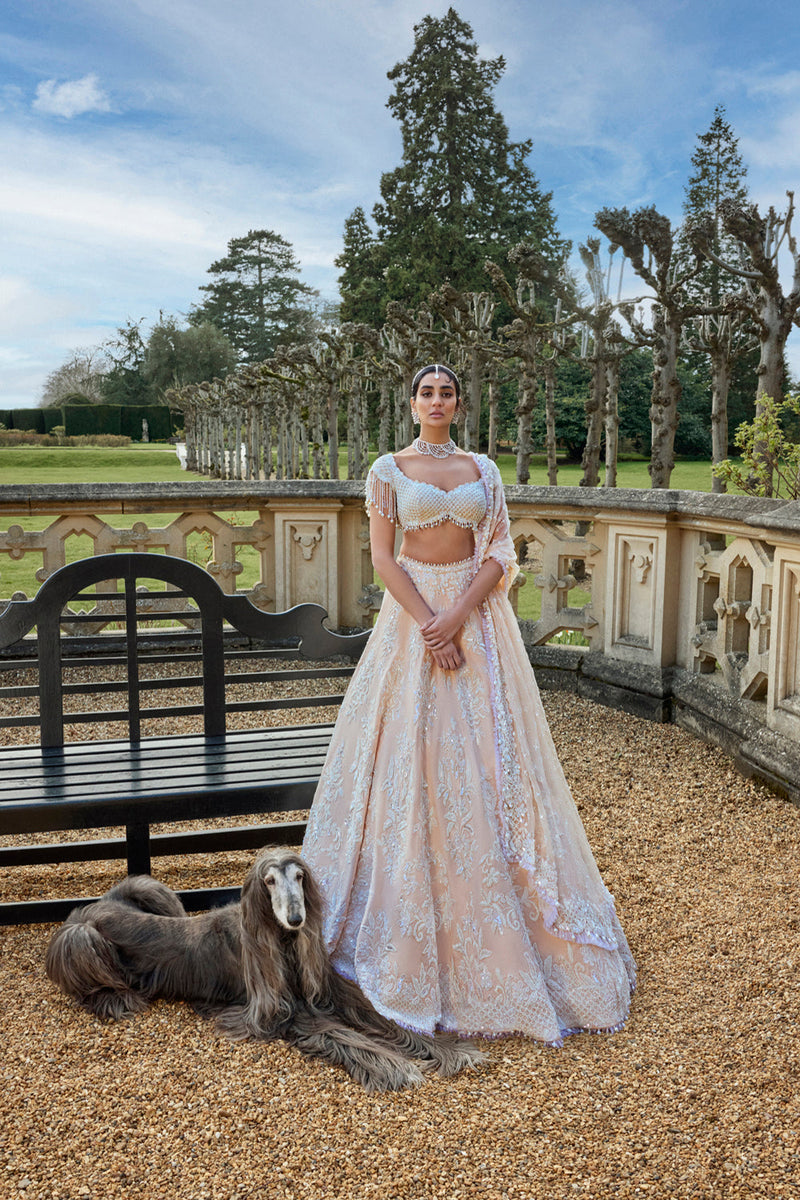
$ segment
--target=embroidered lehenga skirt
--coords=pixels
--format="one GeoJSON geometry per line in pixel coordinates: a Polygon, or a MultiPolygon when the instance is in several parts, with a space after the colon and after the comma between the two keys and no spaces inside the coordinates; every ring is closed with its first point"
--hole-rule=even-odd
{"type": "MultiPolygon", "coordinates": [[[[386,591],[375,628],[347,691],[312,808],[303,852],[322,887],[326,903],[325,936],[335,969],[356,982],[379,1011],[408,1028],[491,1035],[517,1032],[557,1044],[568,1031],[617,1029],[627,1017],[635,968],[609,892],[603,884],[554,748],[533,675],[511,605],[499,589],[472,613],[460,636],[465,665],[453,672],[437,668],[416,623],[386,591]]],[[[434,612],[448,605],[469,586],[473,562],[435,565],[399,560],[434,612]]]]}

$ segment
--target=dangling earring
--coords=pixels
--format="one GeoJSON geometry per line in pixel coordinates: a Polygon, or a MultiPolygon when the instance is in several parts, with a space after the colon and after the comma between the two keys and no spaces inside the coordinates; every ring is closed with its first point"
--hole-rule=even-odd
{"type": "Polygon", "coordinates": [[[418,412],[414,406],[411,406],[412,421],[415,426],[418,426],[420,423],[418,412]]]}

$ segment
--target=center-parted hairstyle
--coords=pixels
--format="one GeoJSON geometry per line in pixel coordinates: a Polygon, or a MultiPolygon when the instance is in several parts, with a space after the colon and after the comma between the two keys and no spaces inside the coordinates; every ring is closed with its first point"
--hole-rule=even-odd
{"type": "Polygon", "coordinates": [[[420,369],[415,375],[412,382],[411,391],[412,398],[415,397],[420,383],[423,377],[431,372],[438,378],[441,373],[445,374],[452,382],[455,388],[457,398],[461,397],[461,387],[459,379],[453,370],[445,365],[436,363],[438,364],[430,364],[420,369]]]}

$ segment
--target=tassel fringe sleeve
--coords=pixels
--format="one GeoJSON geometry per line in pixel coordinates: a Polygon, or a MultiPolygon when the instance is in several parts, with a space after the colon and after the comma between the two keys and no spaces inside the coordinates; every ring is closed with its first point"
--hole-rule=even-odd
{"type": "Polygon", "coordinates": [[[391,477],[391,465],[385,461],[390,456],[381,456],[373,465],[368,474],[366,482],[366,503],[367,515],[373,507],[384,517],[396,525],[398,520],[396,495],[391,477]]]}

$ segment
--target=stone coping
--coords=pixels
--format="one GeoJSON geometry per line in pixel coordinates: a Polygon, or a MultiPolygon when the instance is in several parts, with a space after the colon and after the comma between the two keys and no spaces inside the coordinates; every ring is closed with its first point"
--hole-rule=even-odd
{"type": "MultiPolygon", "coordinates": [[[[274,500],[322,499],[343,500],[362,498],[364,485],[360,480],[311,480],[169,482],[165,483],[74,483],[0,486],[0,507],[20,511],[49,511],[65,503],[122,505],[143,502],[164,509],[200,502],[222,508],[259,505],[274,500]]],[[[507,502],[548,509],[581,509],[588,519],[591,514],[621,510],[678,517],[685,516],[748,524],[793,532],[800,531],[800,501],[668,489],[598,488],[514,484],[505,486],[507,502]]]]}

